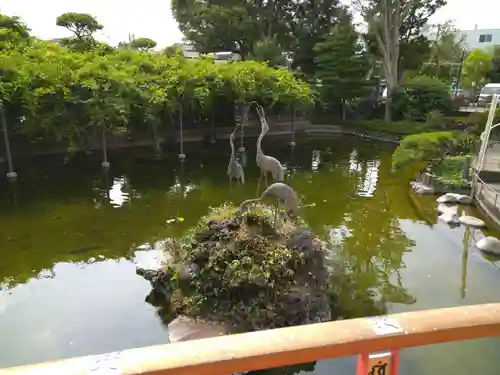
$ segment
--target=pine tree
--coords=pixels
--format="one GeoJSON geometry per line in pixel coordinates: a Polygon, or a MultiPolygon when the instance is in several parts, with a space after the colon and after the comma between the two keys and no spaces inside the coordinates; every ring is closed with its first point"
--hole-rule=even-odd
{"type": "Polygon", "coordinates": [[[354,27],[351,14],[345,11],[339,19],[339,23],[334,26],[323,42],[319,43],[315,46],[316,77],[321,81],[322,87],[323,101],[329,109],[340,108],[342,112],[342,118],[345,119],[346,109],[355,99],[360,97],[367,92],[368,81],[366,79],[369,68],[369,62],[360,38],[354,27]]]}

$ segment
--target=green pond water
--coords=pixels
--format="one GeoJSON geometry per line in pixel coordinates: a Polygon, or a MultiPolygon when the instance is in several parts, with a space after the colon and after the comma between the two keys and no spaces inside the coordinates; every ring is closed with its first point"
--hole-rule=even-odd
{"type": "MultiPolygon", "coordinates": [[[[168,329],[145,299],[150,290],[150,284],[135,274],[135,266],[155,263],[161,257],[165,241],[184,232],[212,207],[228,201],[237,202],[255,196],[258,173],[255,163],[254,140],[247,140],[246,184],[229,186],[226,174],[229,148],[226,141],[212,146],[186,145],[187,161],[181,165],[173,151],[158,159],[149,148],[110,152],[111,168],[107,174],[100,170],[100,154],[76,156],[68,161],[63,157],[40,157],[16,161],[19,180],[14,186],[1,179],[0,186],[0,367],[108,352],[168,342],[168,329]],[[185,221],[168,224],[169,219],[182,217],[185,221]]],[[[297,191],[301,201],[301,213],[313,231],[328,242],[328,259],[344,259],[353,276],[349,285],[343,285],[340,300],[343,309],[351,317],[500,301],[500,262],[486,257],[473,246],[485,234],[499,235],[494,229],[483,231],[449,226],[437,220],[435,197],[417,198],[410,195],[406,176],[391,173],[391,146],[346,137],[330,139],[301,139],[293,151],[284,139],[265,139],[265,152],[279,158],[286,167],[286,181],[297,191]]],[[[495,375],[500,374],[500,364],[496,356],[500,350],[500,341],[495,338],[406,349],[402,353],[400,373],[406,375],[441,375],[445,373],[495,375]]],[[[356,357],[345,357],[287,369],[286,373],[355,374],[356,357]]],[[[481,215],[471,208],[472,215],[481,215]]]]}

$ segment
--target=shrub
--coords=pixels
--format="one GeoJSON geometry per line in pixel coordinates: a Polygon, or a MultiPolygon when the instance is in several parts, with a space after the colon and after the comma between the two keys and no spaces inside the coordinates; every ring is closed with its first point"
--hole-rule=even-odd
{"type": "Polygon", "coordinates": [[[393,109],[398,117],[414,121],[425,121],[428,113],[434,110],[443,113],[448,113],[452,107],[452,102],[447,85],[441,81],[435,78],[424,76],[416,76],[404,84],[398,87],[393,96],[393,109]]]}
{"type": "Polygon", "coordinates": [[[19,123],[18,118],[25,118],[22,127],[13,125],[13,133],[21,132],[32,140],[41,137],[46,140],[66,141],[69,146],[77,145],[105,129],[111,132],[125,130],[131,132],[135,130],[155,132],[172,126],[181,107],[195,120],[219,113],[222,105],[232,110],[234,102],[248,102],[255,100],[266,106],[290,105],[311,102],[314,94],[307,83],[296,78],[293,73],[285,69],[268,67],[266,63],[247,61],[216,65],[212,59],[204,58],[190,62],[181,56],[168,56],[118,49],[109,55],[94,51],[78,53],[48,42],[37,41],[24,50],[0,51],[0,106],[3,106],[11,123],[19,123]]]}
{"type": "Polygon", "coordinates": [[[398,168],[415,163],[430,162],[436,159],[441,159],[448,154],[456,154],[470,151],[473,145],[474,137],[466,133],[455,131],[451,132],[434,132],[415,134],[407,136],[403,139],[393,155],[393,167],[398,168]]]}
{"type": "Polygon", "coordinates": [[[388,122],[384,120],[370,120],[366,121],[360,122],[358,126],[369,131],[395,135],[407,135],[411,134],[420,133],[427,130],[427,124],[423,123],[408,121],[396,121],[388,122]]]}

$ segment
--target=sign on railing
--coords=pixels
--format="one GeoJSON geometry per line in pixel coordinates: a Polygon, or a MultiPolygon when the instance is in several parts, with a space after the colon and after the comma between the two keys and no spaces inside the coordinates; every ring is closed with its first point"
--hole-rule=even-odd
{"type": "MultiPolygon", "coordinates": [[[[399,349],[394,349],[390,351],[382,353],[374,354],[363,353],[358,355],[357,370],[356,375],[398,375],[399,349]]],[[[397,320],[389,316],[376,316],[378,317],[367,318],[374,332],[378,336],[382,336],[402,333],[403,329],[397,320]]]]}
{"type": "Polygon", "coordinates": [[[399,355],[399,350],[394,350],[394,351],[382,353],[374,354],[360,354],[358,358],[356,375],[398,375],[399,355]]]}

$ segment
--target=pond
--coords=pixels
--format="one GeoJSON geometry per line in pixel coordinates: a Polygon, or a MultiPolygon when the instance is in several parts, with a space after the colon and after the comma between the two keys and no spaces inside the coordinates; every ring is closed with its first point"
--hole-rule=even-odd
{"type": "MultiPolygon", "coordinates": [[[[255,195],[258,175],[255,163],[254,140],[247,140],[246,184],[230,186],[226,175],[229,145],[222,141],[211,147],[191,144],[186,146],[187,160],[181,165],[174,151],[168,151],[165,157],[155,157],[150,148],[110,152],[111,168],[107,174],[100,170],[100,154],[78,155],[70,159],[62,157],[40,157],[17,161],[18,183],[10,186],[3,178],[0,188],[0,367],[122,350],[135,347],[168,343],[168,333],[155,308],[144,301],[150,290],[150,284],[135,274],[135,267],[157,261],[168,238],[180,235],[212,207],[228,201],[238,202],[255,195]]],[[[286,180],[300,194],[302,215],[313,231],[328,242],[331,256],[344,258],[354,276],[340,299],[341,306],[351,317],[500,301],[500,263],[485,257],[474,247],[474,241],[482,237],[482,231],[450,227],[436,219],[435,197],[415,198],[410,197],[406,176],[391,173],[392,148],[388,145],[346,137],[327,139],[300,139],[294,151],[285,140],[267,139],[263,146],[266,153],[278,157],[286,166],[286,180]]],[[[408,349],[402,352],[401,375],[440,375],[446,372],[461,375],[477,372],[486,375],[500,374],[500,364],[496,357],[500,348],[499,339],[485,339],[408,349]]],[[[316,374],[355,374],[355,357],[348,357],[299,366],[286,372],[312,371],[316,374]]]]}

